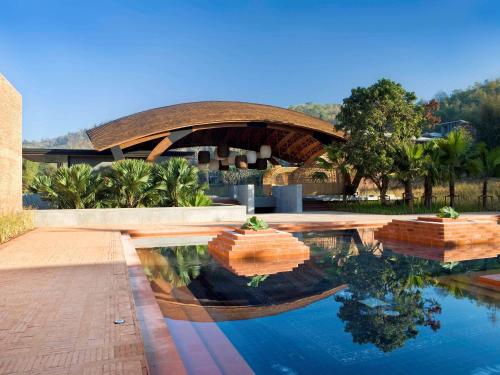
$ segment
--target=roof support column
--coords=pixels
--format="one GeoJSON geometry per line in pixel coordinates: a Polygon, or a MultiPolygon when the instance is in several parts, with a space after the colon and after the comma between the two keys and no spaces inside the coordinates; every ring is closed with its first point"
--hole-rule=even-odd
{"type": "Polygon", "coordinates": [[[120,146],[115,146],[111,148],[111,150],[114,160],[116,161],[125,159],[124,154],[120,146]]]}
{"type": "Polygon", "coordinates": [[[172,132],[156,145],[149,155],[146,160],[149,162],[153,162],[167,150],[172,144],[191,133],[192,133],[192,129],[187,129],[185,130],[180,130],[172,132]]]}

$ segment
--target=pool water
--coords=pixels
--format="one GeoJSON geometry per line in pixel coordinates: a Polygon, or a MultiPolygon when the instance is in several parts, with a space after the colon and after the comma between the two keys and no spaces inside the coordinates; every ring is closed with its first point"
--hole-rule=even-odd
{"type": "Polygon", "coordinates": [[[500,292],[477,281],[477,274],[500,273],[500,257],[446,263],[400,254],[374,240],[372,229],[298,233],[294,234],[311,249],[307,259],[272,259],[269,266],[260,262],[256,267],[263,274],[251,276],[240,275],[249,269],[248,264],[229,266],[212,257],[204,245],[142,249],[137,251],[186,367],[192,373],[200,372],[200,356],[189,349],[193,338],[185,334],[187,325],[200,336],[209,353],[214,357],[227,346],[257,374],[500,374],[500,292]],[[278,273],[265,275],[266,266],[270,270],[278,273]]]}

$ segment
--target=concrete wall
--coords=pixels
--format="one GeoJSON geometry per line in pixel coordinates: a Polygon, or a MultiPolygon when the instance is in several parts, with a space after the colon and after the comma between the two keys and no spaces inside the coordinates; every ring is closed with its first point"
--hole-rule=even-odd
{"type": "Polygon", "coordinates": [[[173,224],[206,223],[227,221],[244,222],[246,219],[246,206],[212,206],[210,207],[173,207],[151,208],[122,208],[100,209],[66,209],[34,210],[34,221],[36,227],[51,227],[108,225],[113,226],[146,225],[173,224]]]}
{"type": "Polygon", "coordinates": [[[275,212],[284,213],[290,212],[291,213],[300,213],[303,211],[302,202],[302,185],[287,185],[283,186],[272,186],[272,195],[276,200],[276,208],[275,212]]]}
{"type": "Polygon", "coordinates": [[[22,97],[4,76],[0,74],[0,214],[20,210],[22,209],[22,97]]]}

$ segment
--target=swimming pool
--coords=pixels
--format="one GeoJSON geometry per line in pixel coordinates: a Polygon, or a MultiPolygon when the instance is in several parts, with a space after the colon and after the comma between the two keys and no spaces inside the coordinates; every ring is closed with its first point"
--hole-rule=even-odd
{"type": "Polygon", "coordinates": [[[138,249],[140,259],[185,366],[192,373],[209,373],[210,366],[216,366],[224,373],[243,373],[249,369],[258,374],[370,374],[384,372],[390,374],[491,374],[500,372],[500,323],[499,319],[500,295],[494,288],[480,283],[476,275],[500,272],[499,257],[446,263],[401,254],[373,239],[373,230],[366,229],[295,233],[311,249],[307,257],[284,257],[265,260],[248,259],[232,264],[226,264],[209,253],[206,245],[175,246],[138,249]]]}

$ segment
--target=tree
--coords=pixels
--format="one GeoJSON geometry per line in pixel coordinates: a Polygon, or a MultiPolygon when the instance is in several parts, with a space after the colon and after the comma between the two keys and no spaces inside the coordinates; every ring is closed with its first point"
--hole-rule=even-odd
{"type": "Polygon", "coordinates": [[[467,160],[471,147],[471,136],[464,130],[456,130],[449,133],[447,137],[438,141],[438,143],[440,150],[440,161],[443,167],[445,175],[449,183],[450,206],[454,208],[456,195],[455,192],[455,180],[467,172],[468,168],[467,160]]]}
{"type": "Polygon", "coordinates": [[[176,206],[210,205],[211,201],[203,194],[207,186],[198,184],[198,169],[190,165],[184,158],[172,158],[164,163],[155,165],[154,173],[157,184],[157,188],[162,192],[161,197],[161,204],[167,206],[176,206]]]}
{"type": "Polygon", "coordinates": [[[500,146],[500,79],[488,80],[481,83],[477,83],[470,87],[464,90],[455,90],[449,95],[442,93],[435,97],[440,102],[440,107],[436,114],[442,118],[442,121],[452,121],[462,119],[470,122],[472,126],[476,131],[477,140],[487,143],[489,147],[495,147],[500,146]]]}
{"type": "Polygon", "coordinates": [[[155,186],[152,173],[153,165],[142,160],[132,159],[118,161],[113,163],[111,169],[105,176],[105,181],[107,188],[109,204],[115,207],[147,207],[156,206],[160,200],[160,197],[157,186],[155,186]]]}
{"type": "Polygon", "coordinates": [[[408,206],[410,210],[413,210],[414,205],[413,188],[413,180],[423,174],[424,160],[424,148],[421,144],[409,143],[404,143],[396,159],[396,174],[398,178],[403,184],[405,192],[405,202],[408,206]]]}
{"type": "Polygon", "coordinates": [[[440,150],[438,145],[435,141],[431,141],[424,144],[424,156],[422,168],[422,174],[424,178],[424,206],[428,209],[430,209],[432,205],[433,190],[433,186],[437,184],[440,178],[441,174],[440,154],[440,150]]]}
{"type": "Polygon", "coordinates": [[[314,180],[322,182],[327,180],[328,178],[327,172],[334,172],[338,171],[341,176],[343,185],[343,201],[346,202],[348,195],[354,195],[356,192],[362,177],[362,173],[354,168],[349,161],[348,154],[342,145],[337,145],[333,144],[325,147],[326,157],[321,157],[317,159],[318,166],[326,172],[318,171],[314,172],[312,176],[314,180]]]}
{"type": "Polygon", "coordinates": [[[399,84],[387,79],[381,79],[373,85],[367,88],[358,87],[352,90],[349,98],[344,99],[341,111],[337,117],[338,128],[346,132],[347,138],[345,149],[353,166],[367,177],[373,180],[379,190],[382,204],[386,204],[386,196],[389,185],[389,175],[394,172],[395,158],[401,145],[419,136],[424,120],[424,106],[416,104],[416,95],[412,92],[408,92],[399,84]]]}
{"type": "Polygon", "coordinates": [[[480,107],[479,118],[475,127],[477,131],[477,135],[478,139],[483,141],[490,147],[500,146],[500,94],[499,96],[485,100],[480,107]]]}
{"type": "Polygon", "coordinates": [[[500,176],[500,147],[489,150],[485,143],[480,143],[476,145],[470,166],[474,174],[478,175],[483,180],[482,197],[482,208],[487,210],[488,186],[488,182],[490,178],[500,176]]]}
{"type": "Polygon", "coordinates": [[[55,208],[73,209],[94,208],[103,206],[102,194],[104,190],[103,180],[101,176],[93,171],[89,165],[85,164],[79,164],[68,167],[63,167],[58,169],[53,175],[43,174],[36,176],[30,188],[31,192],[40,194],[41,198],[49,201],[55,208]]]}
{"type": "Polygon", "coordinates": [[[379,253],[378,247],[360,247],[359,255],[348,257],[341,267],[341,273],[342,282],[349,285],[349,293],[336,295],[335,300],[341,304],[337,315],[345,324],[345,331],[351,333],[354,342],[361,344],[372,343],[385,353],[404,346],[406,340],[418,336],[418,326],[428,326],[433,330],[440,329],[440,323],[435,316],[441,312],[441,306],[435,301],[425,298],[421,289],[428,285],[433,285],[436,281],[428,273],[429,262],[415,257],[393,256],[379,253]]]}

